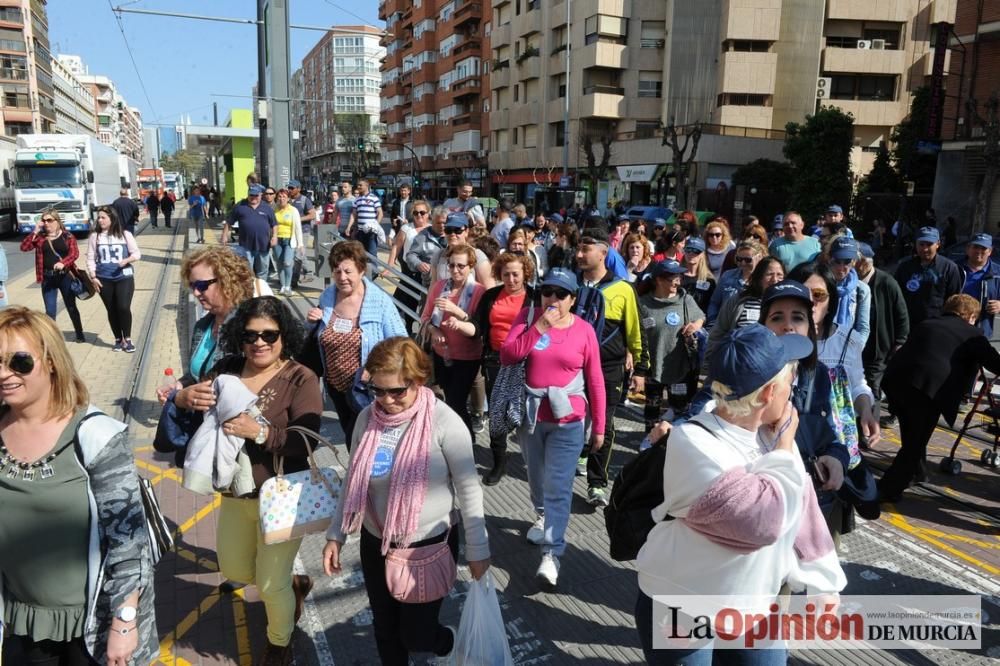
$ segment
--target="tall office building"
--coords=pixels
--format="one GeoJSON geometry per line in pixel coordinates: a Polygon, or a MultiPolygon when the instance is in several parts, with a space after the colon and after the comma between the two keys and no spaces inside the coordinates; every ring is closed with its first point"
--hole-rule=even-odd
{"type": "Polygon", "coordinates": [[[335,26],[325,34],[303,59],[301,85],[304,100],[298,110],[293,104],[293,119],[299,117],[301,172],[313,183],[329,183],[340,179],[353,180],[377,172],[379,148],[382,134],[379,117],[380,63],[387,51],[380,43],[381,30],[368,26],[335,26]]]}
{"type": "Polygon", "coordinates": [[[891,128],[907,115],[913,91],[930,80],[932,23],[954,11],[954,0],[924,3],[883,0],[703,0],[696,2],[637,2],[602,0],[572,2],[568,17],[566,0],[550,4],[532,0],[493,0],[491,44],[493,57],[490,167],[502,188],[526,194],[536,184],[557,182],[564,165],[563,144],[569,142],[568,169],[574,175],[587,164],[580,138],[586,135],[598,143],[595,158],[600,159],[599,137],[613,137],[610,174],[598,193],[599,201],[662,201],[672,178],[669,150],[663,147],[661,124],[703,124],[704,132],[691,176],[695,189],[713,190],[729,180],[736,167],[760,156],[779,160],[787,122],[801,122],[821,104],[841,107],[855,116],[855,147],[852,158],[855,175],[869,171],[880,143],[889,140],[891,128]],[[563,127],[569,90],[569,133],[563,127]]]}
{"type": "Polygon", "coordinates": [[[413,175],[420,179],[418,191],[437,200],[452,195],[455,187],[462,180],[470,180],[481,192],[486,185],[486,139],[489,135],[487,112],[489,108],[485,62],[490,51],[484,29],[484,3],[471,0],[427,0],[417,3],[406,0],[383,0],[379,6],[379,17],[386,22],[386,54],[382,69],[381,119],[386,126],[386,142],[382,151],[382,174],[401,182],[413,175]]]}
{"type": "Polygon", "coordinates": [[[48,133],[56,130],[55,90],[49,48],[46,0],[0,0],[0,87],[3,93],[3,132],[9,136],[25,133],[48,133]]]}

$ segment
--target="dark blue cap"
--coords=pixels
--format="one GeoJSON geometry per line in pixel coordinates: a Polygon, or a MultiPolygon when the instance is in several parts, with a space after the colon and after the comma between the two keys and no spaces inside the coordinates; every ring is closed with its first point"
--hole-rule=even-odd
{"type": "Polygon", "coordinates": [[[549,220],[559,224],[563,223],[564,219],[562,215],[558,213],[554,213],[548,216],[549,220]]]}
{"type": "Polygon", "coordinates": [[[799,282],[791,280],[784,280],[766,289],[761,302],[762,309],[772,302],[780,299],[789,298],[793,298],[806,302],[811,309],[813,304],[810,290],[799,282]]]}
{"type": "Polygon", "coordinates": [[[616,219],[618,223],[625,222],[630,222],[631,218],[626,214],[619,214],[616,219]]]}
{"type": "Polygon", "coordinates": [[[264,186],[258,184],[254,184],[249,186],[248,191],[248,196],[258,196],[263,194],[265,190],[264,186]]]}
{"type": "Polygon", "coordinates": [[[851,238],[841,237],[835,240],[831,248],[830,255],[833,259],[850,260],[856,260],[858,256],[858,246],[856,241],[851,238]]]}
{"type": "Polygon", "coordinates": [[[773,220],[772,227],[774,229],[783,229],[783,224],[784,214],[776,214],[773,220]]]}
{"type": "Polygon", "coordinates": [[[838,205],[834,204],[827,207],[826,213],[836,213],[843,214],[843,209],[838,205]]]}
{"type": "Polygon", "coordinates": [[[469,223],[468,216],[464,213],[453,213],[448,215],[445,224],[445,228],[457,228],[464,229],[468,227],[469,223]]]}
{"type": "Polygon", "coordinates": [[[291,179],[293,180],[289,180],[286,187],[289,188],[301,188],[301,184],[299,180],[295,179],[291,179]]]}
{"type": "Polygon", "coordinates": [[[706,244],[703,238],[697,236],[687,237],[685,244],[685,250],[690,249],[695,249],[704,252],[706,249],[706,244]]]}
{"type": "Polygon", "coordinates": [[[916,240],[917,242],[940,243],[940,235],[939,231],[936,227],[926,226],[920,228],[916,240]]]}
{"type": "Polygon", "coordinates": [[[578,291],[579,287],[577,279],[574,273],[564,268],[553,268],[546,273],[542,281],[540,286],[553,286],[562,288],[574,294],[578,291]]]}
{"type": "Polygon", "coordinates": [[[988,234],[984,233],[980,233],[973,236],[969,243],[975,245],[985,248],[993,248],[993,238],[988,234]]]}
{"type": "Polygon", "coordinates": [[[653,222],[654,228],[664,228],[668,225],[666,219],[662,218],[656,218],[653,222]]]}
{"type": "Polygon", "coordinates": [[[769,382],[790,362],[808,357],[813,352],[813,343],[809,338],[795,334],[777,336],[766,327],[757,322],[747,326],[735,329],[725,337],[716,349],[711,362],[712,378],[726,386],[732,391],[726,400],[738,400],[751,394],[769,382]]]}
{"type": "Polygon", "coordinates": [[[653,276],[656,277],[666,275],[678,275],[686,272],[686,268],[677,261],[673,259],[664,259],[655,264],[653,268],[653,276]]]}
{"type": "Polygon", "coordinates": [[[858,245],[859,253],[864,257],[869,259],[873,259],[875,255],[873,248],[867,243],[863,242],[859,242],[858,245]]]}

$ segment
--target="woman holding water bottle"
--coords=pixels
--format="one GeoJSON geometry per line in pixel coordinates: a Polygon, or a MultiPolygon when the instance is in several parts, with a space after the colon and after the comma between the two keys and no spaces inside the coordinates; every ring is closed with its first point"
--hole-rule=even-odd
{"type": "Polygon", "coordinates": [[[444,254],[450,277],[436,282],[431,286],[421,319],[428,328],[433,348],[434,375],[445,396],[445,401],[462,419],[472,434],[472,421],[467,404],[471,390],[481,364],[482,340],[475,336],[475,327],[469,321],[486,289],[471,276],[476,264],[476,250],[467,243],[449,245],[444,254]]]}
{"type": "Polygon", "coordinates": [[[95,230],[88,239],[87,263],[89,275],[104,304],[115,340],[113,351],[135,352],[136,348],[131,339],[132,320],[131,305],[135,288],[133,263],[140,260],[141,254],[133,235],[124,228],[115,210],[110,206],[101,206],[96,210],[97,220],[95,230]]]}

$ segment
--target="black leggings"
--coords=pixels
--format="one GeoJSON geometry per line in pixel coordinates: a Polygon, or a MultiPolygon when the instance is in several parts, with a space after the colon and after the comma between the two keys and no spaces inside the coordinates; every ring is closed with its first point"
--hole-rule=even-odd
{"type": "Polygon", "coordinates": [[[102,287],[99,293],[107,311],[108,319],[113,334],[116,340],[131,338],[132,322],[131,306],[135,288],[134,277],[129,277],[116,281],[106,280],[102,281],[102,287]]]}
{"type": "MultiPolygon", "coordinates": [[[[453,648],[453,633],[439,622],[439,612],[444,599],[420,604],[410,604],[397,601],[388,591],[385,576],[385,559],[381,552],[381,540],[362,528],[360,539],[360,555],[365,584],[373,616],[373,626],[377,648],[382,664],[390,666],[404,666],[409,664],[409,652],[430,652],[440,656],[447,655],[453,648]]],[[[447,542],[453,557],[458,560],[458,526],[453,526],[447,542]]]]}
{"type": "Polygon", "coordinates": [[[3,646],[3,663],[8,664],[17,664],[27,666],[97,666],[98,662],[90,657],[81,637],[68,642],[63,642],[47,640],[35,641],[23,636],[8,636],[5,640],[3,646]]]}
{"type": "Polygon", "coordinates": [[[473,384],[475,380],[481,363],[481,359],[469,360],[451,360],[450,365],[446,365],[443,357],[434,352],[433,357],[435,380],[444,393],[446,404],[458,414],[466,425],[475,442],[475,437],[472,431],[472,422],[468,407],[468,403],[473,384]]]}

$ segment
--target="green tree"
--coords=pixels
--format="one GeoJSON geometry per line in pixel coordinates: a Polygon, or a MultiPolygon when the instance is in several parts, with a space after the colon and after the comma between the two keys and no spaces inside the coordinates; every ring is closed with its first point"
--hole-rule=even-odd
{"type": "Polygon", "coordinates": [[[194,182],[194,179],[200,176],[203,170],[205,163],[205,157],[201,154],[190,150],[180,149],[172,155],[164,154],[160,161],[160,167],[166,172],[177,172],[182,174],[188,183],[194,182]]]}
{"type": "Polygon", "coordinates": [[[930,88],[925,86],[914,91],[909,113],[905,119],[893,128],[890,141],[893,145],[892,158],[904,181],[913,181],[916,192],[928,193],[933,190],[937,161],[937,154],[919,151],[919,143],[927,138],[928,113],[930,96],[930,88]]]}
{"type": "Polygon", "coordinates": [[[743,186],[746,205],[745,213],[752,213],[764,220],[765,226],[770,224],[769,220],[775,215],[787,210],[790,196],[790,185],[793,178],[793,170],[789,163],[762,158],[741,166],[733,173],[732,180],[734,186],[743,186]]]}
{"type": "MultiPolygon", "coordinates": [[[[372,163],[372,140],[374,136],[371,130],[371,121],[368,115],[360,113],[340,113],[334,115],[334,124],[342,146],[349,155],[356,176],[362,176],[367,174],[372,163]]],[[[377,157],[373,160],[377,162],[377,157]]]]}
{"type": "Polygon", "coordinates": [[[903,180],[892,164],[890,153],[884,142],[881,142],[871,171],[860,181],[858,189],[859,193],[863,192],[870,193],[900,193],[904,191],[903,180]]]}
{"type": "Polygon", "coordinates": [[[852,189],[850,155],[853,144],[853,116],[835,107],[824,106],[815,114],[807,116],[804,123],[789,122],[786,126],[786,137],[783,152],[790,163],[794,174],[790,187],[792,207],[802,212],[806,220],[813,219],[824,211],[826,207],[834,202],[845,206],[849,203],[852,189]]]}

